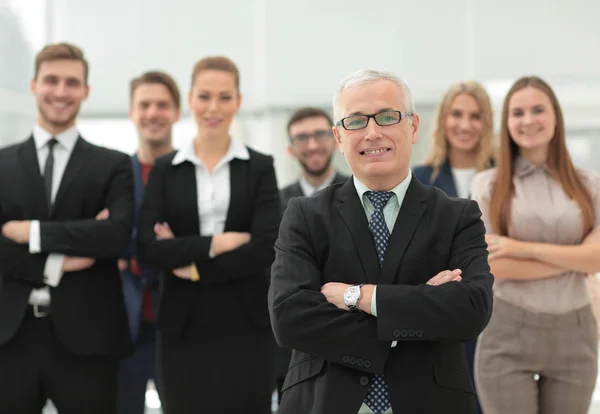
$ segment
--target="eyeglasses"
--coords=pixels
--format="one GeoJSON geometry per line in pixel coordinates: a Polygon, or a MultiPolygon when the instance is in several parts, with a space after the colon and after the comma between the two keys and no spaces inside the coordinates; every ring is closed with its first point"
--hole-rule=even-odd
{"type": "Polygon", "coordinates": [[[414,112],[388,111],[384,111],[379,113],[370,115],[354,115],[346,117],[337,122],[335,126],[343,126],[344,129],[349,130],[357,130],[366,128],[370,118],[373,118],[378,126],[388,126],[400,123],[403,118],[414,115],[414,112]]]}
{"type": "Polygon", "coordinates": [[[313,134],[303,133],[297,134],[290,137],[291,143],[299,145],[307,145],[311,138],[313,138],[319,143],[324,142],[332,138],[333,134],[331,130],[316,130],[313,134]]]}

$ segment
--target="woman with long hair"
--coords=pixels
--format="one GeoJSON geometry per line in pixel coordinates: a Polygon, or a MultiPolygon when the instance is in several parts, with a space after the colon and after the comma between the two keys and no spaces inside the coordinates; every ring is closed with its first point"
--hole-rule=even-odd
{"type": "Polygon", "coordinates": [[[477,343],[475,362],[476,382],[484,414],[553,413],[586,414],[588,410],[596,381],[598,344],[596,324],[585,279],[586,274],[600,272],[600,175],[591,171],[575,168],[567,150],[562,110],[552,88],[540,78],[532,76],[518,79],[507,93],[502,110],[499,153],[496,168],[478,174],[473,181],[472,196],[479,204],[486,227],[490,266],[495,279],[493,316],[477,343]]]}

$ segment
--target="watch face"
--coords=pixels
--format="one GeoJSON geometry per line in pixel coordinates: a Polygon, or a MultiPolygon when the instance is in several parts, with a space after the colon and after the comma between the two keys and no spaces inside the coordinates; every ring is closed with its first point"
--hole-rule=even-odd
{"type": "Polygon", "coordinates": [[[344,295],[344,299],[347,301],[355,301],[358,296],[360,292],[360,291],[359,287],[355,286],[350,286],[346,291],[344,295]]]}

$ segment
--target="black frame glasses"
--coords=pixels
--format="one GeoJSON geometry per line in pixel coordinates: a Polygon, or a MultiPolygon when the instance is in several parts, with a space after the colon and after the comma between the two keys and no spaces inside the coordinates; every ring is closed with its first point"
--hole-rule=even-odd
{"type": "Polygon", "coordinates": [[[330,130],[318,130],[311,134],[306,133],[302,133],[292,136],[290,136],[290,140],[292,144],[303,145],[307,145],[312,137],[317,142],[321,143],[333,138],[333,132],[330,130]]]}
{"type": "Polygon", "coordinates": [[[406,117],[415,115],[413,112],[404,112],[391,110],[389,111],[384,111],[374,114],[369,115],[363,114],[352,115],[342,119],[336,123],[337,127],[341,126],[347,130],[359,130],[367,127],[370,119],[373,118],[377,125],[382,126],[388,126],[398,124],[406,117]],[[388,120],[385,119],[386,116],[392,118],[388,120]],[[353,122],[357,122],[358,124],[352,125],[353,122]]]}

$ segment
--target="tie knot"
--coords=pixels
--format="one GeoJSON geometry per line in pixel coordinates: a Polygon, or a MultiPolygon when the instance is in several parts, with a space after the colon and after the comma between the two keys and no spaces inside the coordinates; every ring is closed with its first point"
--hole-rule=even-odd
{"type": "Polygon", "coordinates": [[[367,191],[366,194],[368,198],[374,206],[376,210],[382,210],[391,198],[393,194],[392,192],[374,191],[367,191]]]}
{"type": "Polygon", "coordinates": [[[47,144],[49,149],[52,150],[53,148],[58,142],[53,136],[48,142],[47,144]]]}

